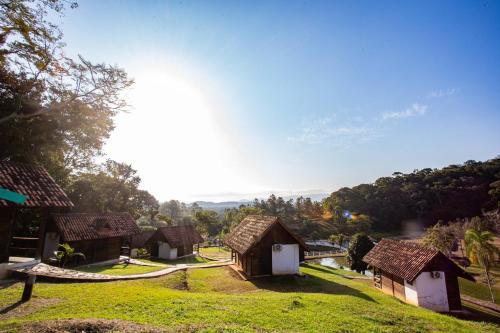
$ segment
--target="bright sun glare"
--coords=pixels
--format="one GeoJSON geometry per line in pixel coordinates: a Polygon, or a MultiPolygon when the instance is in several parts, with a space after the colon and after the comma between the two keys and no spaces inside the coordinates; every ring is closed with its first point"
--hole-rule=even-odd
{"type": "Polygon", "coordinates": [[[132,107],[131,112],[120,116],[115,130],[107,146],[107,150],[112,158],[130,163],[139,170],[139,175],[152,175],[151,178],[144,177],[142,186],[150,191],[161,200],[175,198],[183,200],[195,200],[209,193],[226,193],[244,190],[253,191],[260,190],[250,183],[251,176],[246,170],[235,146],[235,142],[228,134],[224,107],[203,89],[203,80],[195,78],[188,73],[171,66],[155,66],[139,70],[134,77],[135,83],[129,94],[129,102],[132,107]]]}

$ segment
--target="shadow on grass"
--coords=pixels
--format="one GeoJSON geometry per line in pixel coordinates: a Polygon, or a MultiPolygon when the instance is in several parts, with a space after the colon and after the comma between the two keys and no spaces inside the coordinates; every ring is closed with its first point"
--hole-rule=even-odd
{"type": "Polygon", "coordinates": [[[155,257],[151,257],[147,259],[150,261],[156,263],[169,265],[186,264],[202,264],[207,263],[213,261],[211,260],[202,258],[198,256],[192,255],[193,256],[188,256],[170,260],[163,259],[155,257]]]}
{"type": "MultiPolygon", "coordinates": [[[[338,283],[316,276],[306,274],[302,276],[276,276],[264,277],[250,280],[257,288],[279,292],[321,293],[324,294],[347,295],[357,297],[372,302],[376,302],[374,299],[358,290],[345,285],[338,283]]],[[[336,274],[331,271],[318,268],[319,271],[331,274],[336,274]]]]}
{"type": "Polygon", "coordinates": [[[301,267],[305,268],[312,269],[325,273],[338,275],[339,276],[343,276],[343,274],[338,273],[337,270],[338,269],[326,267],[324,266],[312,265],[305,263],[307,264],[302,264],[301,267]]]}
{"type": "Polygon", "coordinates": [[[20,300],[10,305],[0,309],[0,315],[2,315],[6,314],[15,309],[24,303],[26,302],[20,300]]]}
{"type": "Polygon", "coordinates": [[[462,303],[463,312],[457,312],[445,313],[445,314],[456,318],[480,322],[487,322],[491,323],[500,324],[500,314],[485,310],[478,307],[475,307],[469,304],[462,303]]]}

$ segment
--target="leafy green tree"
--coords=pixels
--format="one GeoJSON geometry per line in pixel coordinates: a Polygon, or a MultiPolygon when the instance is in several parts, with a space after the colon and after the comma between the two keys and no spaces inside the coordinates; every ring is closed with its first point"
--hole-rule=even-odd
{"type": "Polygon", "coordinates": [[[146,191],[138,189],[141,179],[137,176],[137,172],[129,165],[108,160],[98,172],[94,172],[82,173],[78,175],[68,188],[67,193],[75,205],[75,211],[82,212],[128,212],[136,218],[145,215],[150,217],[156,215],[158,211],[158,201],[146,191]]]}
{"type": "Polygon", "coordinates": [[[485,212],[483,213],[483,217],[486,222],[487,227],[488,229],[486,230],[489,230],[493,232],[500,233],[500,209],[496,209],[491,211],[485,212]]]}
{"type": "Polygon", "coordinates": [[[349,246],[347,255],[347,259],[350,264],[350,269],[359,272],[357,273],[364,272],[367,268],[367,264],[361,260],[374,246],[374,244],[370,238],[366,234],[362,233],[356,233],[351,239],[349,246]]]}
{"type": "Polygon", "coordinates": [[[225,209],[222,221],[226,232],[229,232],[231,228],[239,224],[246,216],[251,215],[259,215],[263,214],[263,210],[261,208],[254,206],[241,205],[239,208],[233,208],[225,209]]]}
{"type": "Polygon", "coordinates": [[[122,69],[104,64],[95,64],[81,56],[74,59],[65,56],[61,30],[49,19],[62,15],[66,7],[77,8],[76,4],[62,0],[12,0],[0,2],[0,143],[0,159],[12,160],[43,165],[60,185],[66,186],[70,181],[69,177],[74,171],[91,168],[95,157],[100,155],[104,140],[108,138],[114,126],[114,116],[119,112],[125,110],[126,104],[122,92],[133,83],[122,69]]]}
{"type": "Polygon", "coordinates": [[[195,216],[195,220],[199,228],[206,234],[213,236],[219,234],[222,230],[220,218],[218,213],[214,211],[208,210],[204,210],[196,212],[195,216]]]}
{"type": "Polygon", "coordinates": [[[156,219],[160,221],[164,226],[171,226],[173,223],[172,219],[168,216],[163,215],[159,214],[157,216],[156,214],[156,219]]]}
{"type": "Polygon", "coordinates": [[[159,210],[162,215],[168,216],[171,220],[175,222],[179,222],[181,219],[183,215],[183,207],[182,203],[176,200],[171,200],[161,204],[159,210]]]}
{"type": "Polygon", "coordinates": [[[489,231],[479,231],[470,229],[465,232],[466,252],[473,262],[477,261],[484,270],[491,297],[493,304],[495,300],[491,285],[490,269],[495,260],[500,254],[499,249],[493,244],[494,234],[489,231]]]}
{"type": "Polygon", "coordinates": [[[443,253],[448,256],[450,256],[453,245],[456,242],[457,238],[452,227],[443,224],[441,220],[437,224],[427,229],[422,243],[426,246],[442,252],[443,253]]]}
{"type": "Polygon", "coordinates": [[[495,205],[498,208],[500,208],[500,180],[498,180],[493,182],[489,185],[490,189],[488,192],[489,196],[490,195],[492,203],[491,202],[491,207],[495,209],[495,205]]]}
{"type": "Polygon", "coordinates": [[[330,236],[329,240],[334,244],[336,244],[340,247],[342,247],[345,241],[348,240],[348,236],[345,235],[341,233],[337,234],[335,234],[330,236]]]}

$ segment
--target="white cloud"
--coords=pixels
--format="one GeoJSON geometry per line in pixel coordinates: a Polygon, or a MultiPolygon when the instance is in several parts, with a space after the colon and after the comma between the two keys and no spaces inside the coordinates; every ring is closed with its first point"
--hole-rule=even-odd
{"type": "Polygon", "coordinates": [[[338,147],[347,148],[353,144],[365,142],[369,141],[375,137],[379,136],[374,129],[368,126],[359,124],[354,125],[345,123],[339,124],[335,124],[334,120],[335,116],[331,116],[315,120],[303,127],[297,135],[288,137],[288,141],[310,144],[325,144],[327,143],[338,147]]]}
{"type": "Polygon", "coordinates": [[[402,111],[396,112],[388,112],[383,114],[382,116],[383,120],[398,119],[413,117],[420,116],[424,115],[427,111],[427,105],[423,105],[416,103],[414,103],[408,108],[402,111]]]}
{"type": "Polygon", "coordinates": [[[347,149],[354,145],[360,144],[372,141],[383,136],[388,126],[381,121],[400,119],[421,116],[427,113],[428,106],[417,103],[415,103],[406,109],[398,112],[388,112],[384,113],[379,117],[369,119],[359,116],[354,116],[342,121],[337,120],[335,115],[325,117],[312,120],[308,122],[300,129],[298,133],[287,138],[288,142],[300,143],[312,145],[322,144],[342,149],[347,149]]]}
{"type": "Polygon", "coordinates": [[[446,89],[441,89],[434,91],[433,91],[428,94],[428,98],[440,98],[450,96],[456,94],[458,91],[458,89],[453,88],[450,88],[446,89]]]}

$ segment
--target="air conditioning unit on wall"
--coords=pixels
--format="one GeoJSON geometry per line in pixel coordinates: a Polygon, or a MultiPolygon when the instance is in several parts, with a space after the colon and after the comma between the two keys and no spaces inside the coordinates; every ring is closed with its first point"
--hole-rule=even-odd
{"type": "Polygon", "coordinates": [[[433,272],[430,272],[431,278],[438,279],[440,278],[440,272],[435,271],[431,271],[433,272]]]}
{"type": "Polygon", "coordinates": [[[272,247],[272,251],[278,252],[281,251],[282,247],[281,248],[281,244],[274,244],[272,247]]]}

